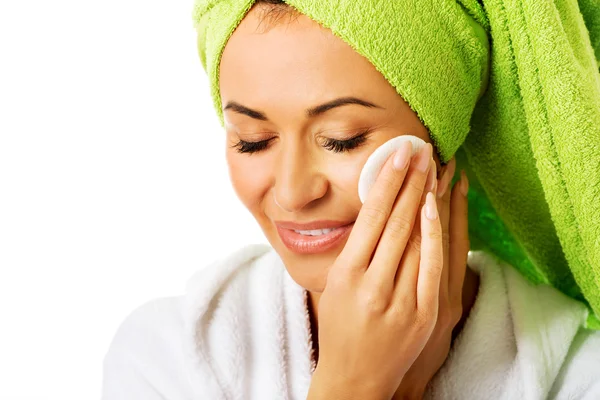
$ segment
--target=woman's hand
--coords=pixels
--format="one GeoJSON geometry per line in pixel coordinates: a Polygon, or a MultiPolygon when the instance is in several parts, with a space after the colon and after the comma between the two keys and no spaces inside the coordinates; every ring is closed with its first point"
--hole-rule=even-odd
{"type": "Polygon", "coordinates": [[[420,207],[428,176],[430,184],[429,191],[435,190],[435,171],[429,174],[432,164],[432,146],[428,145],[410,161],[411,143],[405,143],[384,165],[359,214],[346,245],[330,269],[326,286],[319,300],[319,361],[311,383],[309,398],[364,399],[391,399],[404,377],[423,349],[435,327],[438,317],[439,297],[443,266],[442,228],[434,194],[427,194],[425,207],[420,207]],[[420,221],[421,241],[419,247],[410,243],[416,217],[420,221]]]}
{"type": "MultiPolygon", "coordinates": [[[[404,377],[393,398],[394,400],[407,399],[421,399],[427,385],[446,360],[451,346],[453,330],[462,317],[462,292],[467,263],[467,256],[469,250],[467,200],[466,195],[468,187],[468,182],[462,171],[461,180],[456,182],[452,191],[447,190],[455,171],[455,161],[453,158],[448,164],[438,185],[438,192],[443,193],[438,199],[438,206],[443,233],[444,267],[440,284],[438,318],[433,332],[423,350],[404,377]]],[[[417,239],[412,243],[419,244],[419,227],[415,225],[414,234],[417,239]]]]}

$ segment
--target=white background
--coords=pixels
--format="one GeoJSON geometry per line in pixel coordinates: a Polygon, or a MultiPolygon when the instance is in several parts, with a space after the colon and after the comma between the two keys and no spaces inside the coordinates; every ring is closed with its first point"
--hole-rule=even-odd
{"type": "Polygon", "coordinates": [[[79,400],[100,398],[102,359],[119,324],[134,309],[152,298],[180,294],[192,273],[233,248],[252,242],[266,242],[261,231],[232,191],[224,158],[224,135],[213,111],[206,78],[196,52],[195,34],[191,19],[192,0],[34,0],[18,1],[0,0],[0,399],[42,399],[79,400]]]}

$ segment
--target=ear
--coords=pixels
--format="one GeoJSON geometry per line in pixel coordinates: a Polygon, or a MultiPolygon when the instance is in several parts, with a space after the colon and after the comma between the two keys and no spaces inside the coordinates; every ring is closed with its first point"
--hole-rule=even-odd
{"type": "Polygon", "coordinates": [[[456,161],[454,156],[445,164],[443,166],[439,160],[440,159],[436,159],[436,163],[438,166],[438,177],[442,177],[446,171],[446,170],[451,169],[455,169],[456,165],[456,161]]]}

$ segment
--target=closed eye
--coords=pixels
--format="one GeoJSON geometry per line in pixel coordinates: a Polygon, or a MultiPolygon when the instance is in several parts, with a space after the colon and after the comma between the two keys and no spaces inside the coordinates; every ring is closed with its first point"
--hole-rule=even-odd
{"type": "MultiPolygon", "coordinates": [[[[364,143],[365,143],[370,133],[369,129],[350,139],[344,140],[340,140],[328,138],[324,139],[323,147],[336,153],[347,152],[359,147],[364,143]]],[[[235,144],[230,147],[235,148],[238,153],[246,153],[253,154],[264,150],[268,148],[270,141],[274,139],[275,137],[264,140],[255,142],[240,140],[235,144]]]]}
{"type": "Polygon", "coordinates": [[[329,150],[337,153],[350,151],[362,145],[367,139],[370,131],[366,131],[350,139],[346,140],[340,140],[328,138],[325,141],[324,147],[329,150]]]}
{"type": "Polygon", "coordinates": [[[263,150],[267,148],[269,143],[273,138],[270,139],[254,142],[240,140],[234,145],[230,147],[236,148],[238,153],[248,153],[252,154],[263,150]]]}

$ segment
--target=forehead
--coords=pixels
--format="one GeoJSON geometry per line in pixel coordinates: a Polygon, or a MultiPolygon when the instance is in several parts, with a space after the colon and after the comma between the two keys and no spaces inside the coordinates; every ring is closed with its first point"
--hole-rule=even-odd
{"type": "Polygon", "coordinates": [[[369,95],[378,90],[396,93],[391,86],[372,64],[329,30],[301,14],[282,18],[275,22],[265,19],[263,12],[259,7],[253,7],[230,38],[223,52],[220,67],[220,87],[223,104],[229,100],[243,101],[243,96],[250,96],[254,104],[291,96],[308,103],[322,101],[325,96],[334,97],[341,94],[348,95],[369,95]]]}

